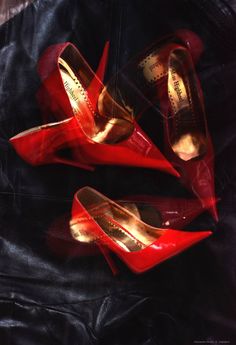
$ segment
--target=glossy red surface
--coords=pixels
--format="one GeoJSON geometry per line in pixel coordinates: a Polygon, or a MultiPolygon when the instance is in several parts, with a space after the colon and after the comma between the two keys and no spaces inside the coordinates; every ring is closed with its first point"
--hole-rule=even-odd
{"type": "Polygon", "coordinates": [[[54,163],[58,163],[70,165],[84,169],[93,170],[93,168],[83,161],[82,156],[79,157],[78,144],[81,140],[80,138],[83,138],[83,134],[79,126],[78,126],[75,118],[71,118],[52,125],[50,124],[35,128],[21,133],[11,138],[10,141],[17,153],[28,163],[35,166],[54,163]],[[71,152],[72,158],[64,157],[61,153],[64,148],[70,148],[71,152]]]}
{"type": "MultiPolygon", "coordinates": [[[[135,273],[142,273],[188,248],[203,239],[211,235],[211,231],[194,232],[180,231],[182,230],[164,229],[156,228],[157,231],[161,231],[161,235],[152,244],[147,246],[143,249],[131,252],[126,251],[120,246],[109,236],[105,232],[96,222],[90,214],[80,202],[77,196],[78,191],[74,197],[72,209],[72,222],[79,222],[86,231],[86,233],[92,235],[99,246],[105,247],[104,252],[109,265],[112,269],[113,273],[116,273],[116,268],[108,255],[107,251],[112,251],[135,273]]],[[[130,232],[121,225],[117,223],[119,228],[123,228],[124,232],[128,233],[130,232]]],[[[80,190],[85,190],[97,192],[88,187],[85,187],[80,190]]],[[[114,203],[106,197],[107,202],[114,203]]],[[[112,222],[116,222],[113,218],[112,222]]],[[[79,239],[75,235],[75,239],[79,239]]]]}
{"type": "Polygon", "coordinates": [[[195,64],[197,63],[204,50],[203,42],[202,41],[198,35],[192,31],[185,29],[178,29],[175,33],[175,34],[183,43],[189,50],[191,54],[192,59],[195,64]]]}
{"type": "Polygon", "coordinates": [[[118,144],[106,144],[96,143],[85,135],[76,118],[74,117],[69,119],[59,122],[54,125],[48,125],[23,132],[10,139],[11,144],[13,145],[17,153],[26,161],[32,165],[40,165],[54,163],[60,163],[75,166],[86,169],[93,170],[93,165],[103,164],[110,165],[120,165],[142,167],[146,167],[164,171],[179,177],[178,173],[136,124],[133,133],[128,139],[123,141],[118,144]],[[70,148],[74,158],[66,158],[59,154],[61,149],[70,148]]]}

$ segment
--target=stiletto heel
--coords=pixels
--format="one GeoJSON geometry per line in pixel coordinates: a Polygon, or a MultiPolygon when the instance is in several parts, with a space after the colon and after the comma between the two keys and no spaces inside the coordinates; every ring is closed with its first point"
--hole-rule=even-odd
{"type": "Polygon", "coordinates": [[[48,164],[57,163],[69,165],[92,171],[95,169],[92,166],[83,162],[83,158],[78,156],[79,153],[77,147],[78,138],[81,134],[74,118],[72,118],[60,122],[39,126],[23,132],[11,138],[10,141],[16,151],[25,161],[34,166],[48,164]],[[71,149],[72,158],[74,153],[76,155],[76,159],[69,159],[63,155],[63,149],[71,149]]]}
{"type": "Polygon", "coordinates": [[[105,246],[101,244],[98,244],[98,246],[100,250],[107,262],[114,276],[118,275],[119,273],[119,271],[117,267],[114,262],[114,261],[111,257],[109,249],[105,246]]]}
{"type": "Polygon", "coordinates": [[[211,235],[212,231],[194,232],[190,232],[168,229],[163,229],[151,226],[145,223],[133,213],[89,187],[84,187],[75,194],[72,210],[71,227],[71,234],[76,240],[90,242],[104,246],[114,253],[135,273],[142,273],[152,268],[158,264],[181,252],[191,246],[203,239],[211,235]]]}
{"type": "Polygon", "coordinates": [[[214,158],[213,147],[207,125],[202,92],[196,75],[191,57],[187,49],[179,47],[170,51],[168,61],[168,72],[167,87],[160,100],[161,108],[164,115],[165,141],[166,155],[179,172],[181,176],[180,181],[200,199],[204,208],[208,207],[206,206],[210,199],[212,206],[208,208],[215,220],[218,220],[214,186],[214,171],[213,173],[214,158]]]}
{"type": "Polygon", "coordinates": [[[93,107],[93,109],[96,109],[99,96],[103,88],[104,87],[102,83],[104,79],[107,64],[109,48],[110,44],[109,42],[106,42],[101,59],[97,70],[92,80],[90,85],[88,86],[87,91],[88,95],[93,107]]]}
{"type": "MultiPolygon", "coordinates": [[[[151,141],[134,120],[132,115],[114,101],[110,95],[106,92],[106,87],[100,94],[95,108],[94,103],[98,95],[94,95],[91,103],[90,96],[87,91],[93,81],[92,88],[99,90],[99,81],[83,58],[78,50],[70,43],[56,45],[48,49],[40,65],[43,71],[42,64],[50,58],[54,61],[48,68],[46,75],[43,75],[44,79],[44,87],[51,94],[50,98],[58,100],[52,104],[55,110],[57,108],[64,114],[64,118],[69,116],[67,125],[63,125],[60,121],[56,130],[58,137],[60,134],[57,129],[64,130],[59,141],[62,146],[66,148],[66,140],[72,140],[73,146],[73,154],[79,157],[78,164],[82,163],[88,166],[100,164],[133,166],[150,168],[164,171],[173,175],[179,177],[178,173],[166,159],[155,145],[151,141]],[[73,134],[73,139],[71,137],[71,131],[73,134]],[[76,140],[75,132],[78,135],[76,140]],[[66,130],[69,131],[67,135],[66,130]]],[[[34,162],[28,155],[32,155],[33,145],[30,152],[26,149],[29,134],[31,142],[35,141],[31,138],[35,135],[37,136],[36,143],[39,144],[40,135],[38,130],[32,129],[31,131],[22,133],[10,139],[11,142],[21,156],[28,162],[34,162]]],[[[47,139],[50,135],[50,131],[54,137],[54,130],[49,128],[57,125],[54,123],[47,125],[47,139]]],[[[55,157],[48,155],[46,161],[37,160],[37,164],[44,164],[49,163],[49,157],[55,157]]],[[[44,142],[43,149],[45,158],[46,147],[44,142]]],[[[106,59],[108,47],[104,53],[104,59],[106,59]]],[[[45,132],[45,128],[41,127],[39,130],[45,132]]],[[[99,71],[102,75],[103,68],[102,66],[99,71]]],[[[35,148],[37,153],[39,148],[35,148]]],[[[68,147],[72,146],[68,143],[68,147]]]]}

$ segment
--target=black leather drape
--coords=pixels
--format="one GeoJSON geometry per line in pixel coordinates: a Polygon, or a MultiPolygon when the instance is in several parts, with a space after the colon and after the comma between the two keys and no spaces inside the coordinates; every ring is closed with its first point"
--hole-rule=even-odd
{"type": "MultiPolygon", "coordinates": [[[[0,345],[90,344],[115,345],[189,345],[203,342],[211,344],[236,344],[235,306],[236,234],[236,167],[235,163],[236,145],[236,0],[36,0],[0,27],[0,254],[0,345]],[[221,199],[218,204],[220,220],[217,225],[207,213],[197,218],[190,228],[214,230],[213,236],[193,248],[158,266],[150,272],[137,276],[132,273],[116,258],[121,274],[114,278],[101,255],[81,255],[79,248],[58,254],[49,244],[51,240],[64,248],[70,246],[61,233],[66,229],[73,196],[76,190],[87,184],[114,199],[124,195],[145,193],[175,196],[189,195],[172,177],[160,172],[146,169],[101,166],[90,172],[66,166],[54,165],[32,167],[18,157],[8,141],[11,136],[41,123],[40,111],[35,96],[40,84],[36,68],[38,59],[43,50],[51,44],[59,42],[70,41],[76,44],[94,70],[97,66],[105,41],[110,40],[109,64],[106,76],[107,80],[133,56],[154,40],[178,28],[188,28],[196,32],[204,41],[205,51],[197,67],[205,97],[208,121],[216,154],[216,192],[221,199]]],[[[162,127],[159,115],[151,109],[141,119],[142,126],[155,143],[162,147],[162,127]]]]}

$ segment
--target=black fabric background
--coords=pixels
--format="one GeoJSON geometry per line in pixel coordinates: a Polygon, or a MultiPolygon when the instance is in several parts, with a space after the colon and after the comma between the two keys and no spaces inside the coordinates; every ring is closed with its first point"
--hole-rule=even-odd
{"type": "MultiPolygon", "coordinates": [[[[0,345],[92,344],[115,345],[189,345],[201,342],[211,344],[236,344],[235,303],[236,280],[235,276],[236,216],[235,207],[236,167],[235,163],[236,145],[236,0],[230,0],[63,0],[36,0],[32,5],[0,27],[0,218],[0,345]],[[101,166],[94,173],[66,166],[54,165],[31,167],[18,157],[7,140],[18,132],[42,123],[40,112],[35,96],[40,84],[36,68],[38,59],[43,50],[51,44],[67,41],[73,42],[78,47],[94,70],[97,66],[105,41],[110,40],[109,64],[106,75],[106,81],[133,56],[153,41],[178,28],[188,28],[196,32],[204,42],[205,52],[197,66],[205,97],[208,121],[216,154],[216,192],[221,199],[218,205],[220,220],[216,225],[209,214],[203,214],[191,224],[190,229],[211,229],[215,232],[211,237],[189,250],[141,275],[134,275],[116,258],[121,274],[114,278],[102,256],[55,255],[47,245],[48,229],[54,224],[59,236],[61,229],[68,219],[74,192],[86,184],[114,199],[125,195],[141,193],[174,196],[189,196],[176,179],[163,173],[146,169],[101,166]]],[[[150,108],[141,119],[140,124],[156,144],[162,149],[162,127],[160,115],[150,108]]]]}

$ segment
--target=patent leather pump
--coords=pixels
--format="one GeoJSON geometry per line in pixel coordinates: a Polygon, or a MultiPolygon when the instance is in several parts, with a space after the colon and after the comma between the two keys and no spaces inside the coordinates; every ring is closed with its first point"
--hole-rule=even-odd
{"type": "Polygon", "coordinates": [[[11,138],[10,137],[10,142],[20,157],[30,164],[36,166],[50,164],[64,164],[88,170],[95,170],[92,166],[84,162],[82,157],[77,149],[79,136],[81,133],[74,117],[63,121],[62,121],[32,128],[22,132],[11,138]],[[71,152],[67,152],[69,148],[71,152]]]}
{"type": "Polygon", "coordinates": [[[104,87],[97,100],[95,89],[99,93],[101,84],[76,48],[70,43],[56,45],[51,51],[58,64],[49,77],[43,82],[52,93],[55,89],[54,100],[65,116],[66,120],[51,123],[25,131],[13,137],[10,141],[20,156],[32,165],[38,165],[52,163],[63,163],[89,169],[98,164],[110,164],[151,168],[161,170],[176,176],[180,176],[159,150],[141,129],[130,114],[113,100],[111,96],[101,96],[106,92],[104,87]],[[71,149],[72,160],[62,156],[62,149],[71,149]]]}
{"type": "Polygon", "coordinates": [[[179,177],[179,174],[152,143],[137,125],[134,125],[133,133],[129,138],[116,144],[98,143],[86,135],[79,124],[77,118],[73,117],[59,122],[41,126],[22,132],[10,139],[10,141],[16,151],[25,161],[34,166],[55,163],[59,163],[73,166],[89,170],[94,170],[94,165],[119,165],[151,168],[164,171],[179,177]],[[70,148],[70,153],[67,152],[70,148]]]}
{"type": "Polygon", "coordinates": [[[180,181],[200,199],[204,208],[207,208],[206,201],[212,200],[212,205],[209,209],[215,220],[218,220],[215,198],[214,177],[214,156],[213,147],[207,125],[203,97],[199,81],[197,77],[189,51],[185,47],[175,47],[169,52],[169,56],[167,61],[168,71],[168,75],[165,89],[161,90],[160,103],[163,116],[165,132],[165,151],[167,156],[179,172],[181,176],[180,181]]]}
{"type": "Polygon", "coordinates": [[[115,268],[108,254],[109,250],[113,252],[135,273],[142,273],[152,268],[162,262],[179,253],[203,239],[211,235],[211,231],[195,232],[190,232],[168,229],[163,229],[146,224],[134,214],[91,188],[85,186],[75,194],[72,210],[72,217],[70,226],[72,235],[76,240],[84,242],[94,242],[101,248],[114,273],[115,268]]]}
{"type": "MultiPolygon", "coordinates": [[[[177,229],[181,229],[190,223],[205,210],[198,199],[190,199],[154,196],[148,195],[136,195],[132,196],[127,196],[122,199],[114,201],[126,209],[144,222],[154,227],[177,229]]],[[[66,214],[53,221],[47,232],[46,243],[49,250],[55,255],[61,257],[77,257],[92,256],[101,254],[97,245],[92,242],[87,243],[85,238],[85,242],[77,241],[71,236],[69,224],[70,214],[66,214]]],[[[211,205],[209,202],[209,208],[211,205]]]]}

